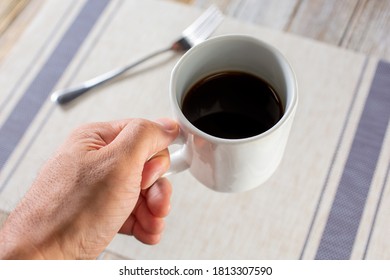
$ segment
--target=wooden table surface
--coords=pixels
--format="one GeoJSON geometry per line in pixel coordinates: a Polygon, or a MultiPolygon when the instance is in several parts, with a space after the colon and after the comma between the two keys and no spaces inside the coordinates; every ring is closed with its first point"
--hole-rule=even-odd
{"type": "MultiPolygon", "coordinates": [[[[269,0],[158,0],[162,1],[175,1],[203,8],[215,3],[227,15],[243,21],[261,25],[311,38],[319,41],[390,60],[390,37],[388,33],[390,29],[390,0],[281,0],[277,1],[269,0]]],[[[0,60],[10,49],[41,6],[42,1],[36,0],[2,0],[0,4],[0,60]]]]}

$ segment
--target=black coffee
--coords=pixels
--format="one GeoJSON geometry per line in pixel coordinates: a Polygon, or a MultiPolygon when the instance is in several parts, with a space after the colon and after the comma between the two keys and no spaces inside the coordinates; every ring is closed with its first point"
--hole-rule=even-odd
{"type": "Polygon", "coordinates": [[[201,130],[211,135],[222,138],[233,139],[245,138],[257,135],[263,133],[277,123],[283,115],[283,108],[279,97],[271,86],[263,80],[251,74],[240,72],[226,71],[213,74],[202,79],[189,89],[184,98],[182,105],[182,110],[184,114],[191,123],[201,130]]]}

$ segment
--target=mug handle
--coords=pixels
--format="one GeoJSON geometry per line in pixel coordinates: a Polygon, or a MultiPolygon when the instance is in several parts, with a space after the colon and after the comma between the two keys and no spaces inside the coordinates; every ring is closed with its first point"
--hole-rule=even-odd
{"type": "Polygon", "coordinates": [[[188,157],[188,153],[186,141],[186,138],[183,133],[181,129],[180,132],[176,139],[169,145],[171,146],[176,145],[180,145],[181,147],[170,154],[170,167],[167,172],[162,176],[165,177],[184,171],[189,168],[188,157]]]}

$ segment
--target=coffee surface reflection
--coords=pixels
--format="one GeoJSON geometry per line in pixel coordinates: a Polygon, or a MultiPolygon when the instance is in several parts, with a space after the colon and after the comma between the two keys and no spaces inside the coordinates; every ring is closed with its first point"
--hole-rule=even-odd
{"type": "Polygon", "coordinates": [[[226,71],[212,74],[195,83],[186,93],[182,103],[182,112],[191,123],[199,129],[206,133],[220,138],[231,139],[238,139],[251,137],[265,132],[277,123],[283,115],[284,112],[282,104],[278,95],[270,85],[262,79],[251,74],[235,71],[226,71]]]}

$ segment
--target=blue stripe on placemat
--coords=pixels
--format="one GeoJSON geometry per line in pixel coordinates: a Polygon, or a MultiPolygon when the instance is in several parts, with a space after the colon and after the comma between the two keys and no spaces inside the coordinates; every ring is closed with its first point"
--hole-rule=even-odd
{"type": "Polygon", "coordinates": [[[341,131],[334,153],[332,157],[331,163],[327,173],[326,178],[321,190],[320,195],[317,202],[315,210],[310,223],[307,235],[304,242],[302,250],[300,254],[300,258],[298,259],[303,259],[308,243],[313,231],[315,222],[317,218],[324,196],[325,192],[327,188],[331,173],[333,172],[335,162],[340,149],[341,144],[344,138],[347,126],[350,121],[351,113],[353,111],[363,78],[366,72],[368,61],[368,57],[366,57],[364,61],[363,66],[360,73],[353,93],[352,100],[348,109],[341,131]]]}
{"type": "Polygon", "coordinates": [[[63,26],[64,22],[71,12],[75,7],[75,2],[79,0],[73,0],[62,15],[53,26],[54,26],[50,33],[45,40],[41,42],[40,48],[36,51],[35,55],[24,71],[19,73],[19,78],[2,102],[0,104],[0,112],[4,111],[3,110],[20,89],[20,87],[23,83],[28,75],[36,65],[38,61],[48,49],[50,43],[58,32],[61,26],[63,26]]]}
{"type": "Polygon", "coordinates": [[[88,0],[79,13],[38,74],[29,86],[0,129],[0,172],[10,156],[20,141],[42,106],[52,91],[54,87],[68,66],[100,16],[110,1],[108,0],[88,0]]]}
{"type": "Polygon", "coordinates": [[[351,254],[367,198],[369,190],[383,143],[390,116],[390,63],[379,61],[371,86],[353,141],[333,203],[315,258],[318,259],[349,259],[351,254]]]}
{"type": "MultiPolygon", "coordinates": [[[[380,208],[381,208],[386,186],[387,186],[387,182],[390,181],[390,162],[389,162],[386,173],[384,182],[383,182],[379,197],[379,198],[371,226],[371,227],[368,239],[366,245],[362,260],[363,259],[366,259],[369,251],[369,248],[371,244],[373,234],[376,224],[379,213],[380,208]]],[[[387,207],[387,205],[382,205],[385,207],[387,207]]]]}

